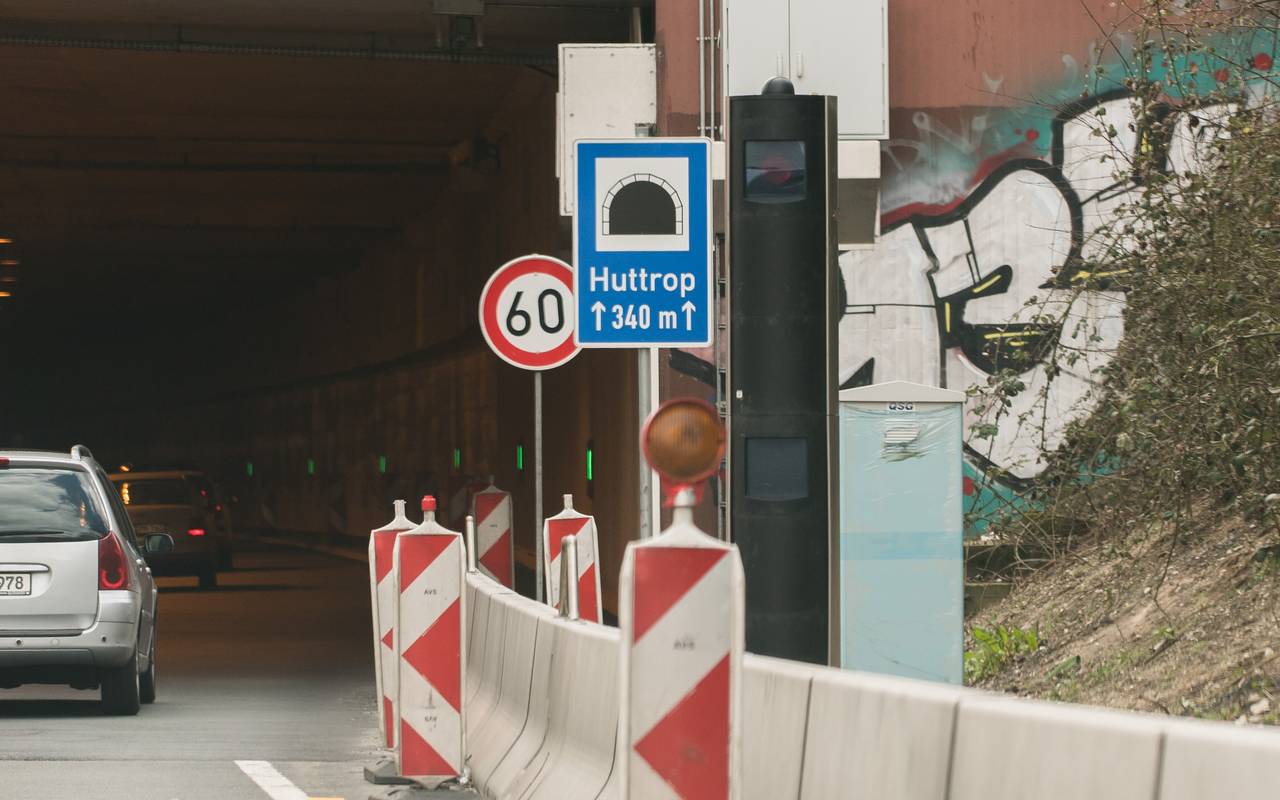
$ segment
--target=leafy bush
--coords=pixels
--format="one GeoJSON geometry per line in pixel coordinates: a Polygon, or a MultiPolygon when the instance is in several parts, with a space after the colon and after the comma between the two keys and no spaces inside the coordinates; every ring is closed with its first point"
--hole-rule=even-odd
{"type": "MultiPolygon", "coordinates": [[[[1138,187],[1084,251],[1095,255],[1078,270],[1072,297],[1052,307],[1062,309],[1089,292],[1125,290],[1124,337],[1102,372],[1103,381],[1091,396],[1092,412],[1068,426],[1061,442],[1045,443],[1040,456],[1048,463],[1031,495],[1041,513],[1020,515],[1009,527],[1060,550],[1073,544],[1042,524],[1044,520],[1087,518],[1094,537],[1143,528],[1152,521],[1171,523],[1175,541],[1197,527],[1197,515],[1238,513],[1280,531],[1280,302],[1280,117],[1271,58],[1233,61],[1219,45],[1226,38],[1275,46],[1278,16],[1275,2],[1237,2],[1229,14],[1208,2],[1150,0],[1123,79],[1131,94],[1139,149],[1134,155],[1118,144],[1102,158],[1116,162],[1117,177],[1138,187]],[[1201,155],[1192,170],[1170,171],[1163,153],[1181,141],[1191,139],[1201,155]]],[[[1013,371],[993,377],[977,402],[997,419],[1009,406],[1008,397],[1028,389],[1013,371]]],[[[1089,344],[1102,338],[1087,330],[1062,339],[1085,343],[1076,348],[1060,343],[1050,356],[1049,378],[1090,361],[1089,344]]],[[[1093,135],[1115,142],[1123,133],[1100,114],[1093,135]]],[[[1042,321],[1065,330],[1073,323],[1062,310],[1054,317],[1041,297],[1042,321]]],[[[1031,430],[1044,415],[1048,387],[1041,387],[1038,410],[1018,422],[1031,430]]]]}
{"type": "Polygon", "coordinates": [[[1039,636],[1036,630],[997,626],[989,630],[974,626],[969,632],[975,646],[964,653],[964,675],[966,684],[971,685],[978,683],[1000,672],[1009,661],[1021,655],[1035,652],[1040,647],[1039,636]]]}

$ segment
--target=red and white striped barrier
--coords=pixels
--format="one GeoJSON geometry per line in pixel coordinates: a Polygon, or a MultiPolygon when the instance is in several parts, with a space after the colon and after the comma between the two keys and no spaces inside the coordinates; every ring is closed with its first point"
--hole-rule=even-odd
{"type": "Polygon", "coordinates": [[[564,538],[571,535],[576,536],[578,575],[578,618],[602,624],[601,582],[598,561],[598,535],[594,517],[582,514],[573,509],[571,494],[564,494],[564,509],[559,513],[546,519],[543,526],[543,556],[548,604],[559,609],[560,597],[560,571],[561,543],[564,538]]]}
{"type": "Polygon", "coordinates": [[[620,600],[621,653],[620,664],[621,700],[617,759],[622,797],[634,800],[737,800],[741,795],[740,677],[744,646],[744,579],[739,550],[702,533],[692,522],[692,491],[683,490],[677,502],[672,526],[656,538],[628,544],[621,573],[620,600]]]}
{"type": "Polygon", "coordinates": [[[384,747],[392,748],[395,741],[396,653],[394,639],[394,625],[398,595],[392,576],[394,565],[394,543],[399,533],[416,526],[405,514],[405,500],[395,500],[394,505],[394,517],[392,521],[371,532],[368,553],[371,587],[371,605],[373,622],[376,683],[377,687],[379,728],[384,747]]]}
{"type": "Polygon", "coordinates": [[[463,597],[465,560],[461,535],[438,524],[435,519],[436,501],[431,495],[423,498],[424,523],[396,537],[394,581],[399,593],[396,635],[398,658],[398,727],[395,745],[399,775],[430,788],[463,774],[465,715],[462,699],[465,695],[466,613],[463,597]]]}
{"type": "Polygon", "coordinates": [[[472,497],[473,512],[476,522],[476,532],[477,564],[483,573],[507,588],[514,588],[514,556],[512,530],[513,516],[512,498],[509,493],[490,485],[472,497]]]}

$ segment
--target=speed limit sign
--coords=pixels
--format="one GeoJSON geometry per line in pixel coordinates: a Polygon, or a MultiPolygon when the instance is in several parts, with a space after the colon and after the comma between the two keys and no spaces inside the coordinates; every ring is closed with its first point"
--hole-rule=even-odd
{"type": "Polygon", "coordinates": [[[575,306],[573,298],[573,272],[570,266],[556,258],[534,254],[517,258],[504,264],[490,277],[481,294],[479,308],[481,330],[488,344],[497,355],[512,365],[530,370],[541,371],[562,365],[574,357],[580,349],[574,344],[575,306]]]}

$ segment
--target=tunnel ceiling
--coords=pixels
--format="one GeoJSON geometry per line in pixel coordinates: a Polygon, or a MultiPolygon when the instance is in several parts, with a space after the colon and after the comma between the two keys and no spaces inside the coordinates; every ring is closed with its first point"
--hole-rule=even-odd
{"type": "Polygon", "coordinates": [[[21,261],[17,267],[0,264],[0,290],[14,294],[0,303],[0,380],[53,374],[85,357],[82,337],[91,332],[127,339],[162,329],[182,337],[183,321],[206,323],[227,308],[271,301],[324,275],[357,268],[364,253],[395,235],[447,192],[450,150],[492,129],[512,102],[554,81],[555,47],[560,41],[617,41],[626,38],[630,10],[567,2],[551,7],[491,3],[483,20],[485,48],[442,59],[439,21],[428,3],[405,0],[301,0],[209,2],[186,0],[86,3],[76,0],[8,0],[0,22],[0,239],[0,261],[21,261]],[[199,43],[213,43],[217,52],[200,52],[199,43]]]}

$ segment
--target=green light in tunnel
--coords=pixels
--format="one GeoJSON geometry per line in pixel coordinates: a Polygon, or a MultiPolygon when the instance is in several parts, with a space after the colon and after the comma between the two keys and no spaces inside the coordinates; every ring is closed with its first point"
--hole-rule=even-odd
{"type": "Polygon", "coordinates": [[[254,473],[254,466],[253,462],[246,462],[245,468],[247,477],[253,477],[254,473]]]}
{"type": "Polygon", "coordinates": [[[589,483],[594,480],[593,456],[593,443],[589,442],[587,447],[586,456],[586,478],[589,483]]]}
{"type": "Polygon", "coordinates": [[[378,472],[381,474],[386,474],[387,470],[387,457],[384,455],[380,455],[378,458],[378,472]]]}
{"type": "Polygon", "coordinates": [[[523,471],[524,467],[524,449],[522,444],[516,446],[516,467],[518,471],[523,471]]]}
{"type": "Polygon", "coordinates": [[[308,458],[306,464],[307,475],[314,476],[316,471],[316,466],[314,458],[308,458]]]}
{"type": "Polygon", "coordinates": [[[462,452],[460,448],[454,448],[453,453],[453,467],[456,469],[460,469],[462,460],[462,452]]]}

